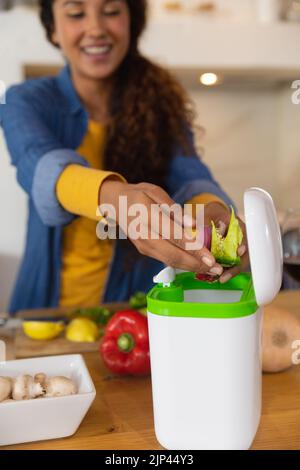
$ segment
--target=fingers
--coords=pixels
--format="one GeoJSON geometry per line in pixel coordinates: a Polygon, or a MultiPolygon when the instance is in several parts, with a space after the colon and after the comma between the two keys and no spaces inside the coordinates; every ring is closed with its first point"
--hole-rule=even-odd
{"type": "Polygon", "coordinates": [[[183,236],[182,240],[173,239],[169,240],[174,244],[188,251],[192,256],[196,257],[200,264],[200,273],[209,272],[215,275],[220,275],[223,273],[223,269],[221,265],[217,263],[213,255],[207,248],[203,246],[200,248],[196,246],[195,248],[192,246],[196,240],[195,236],[192,241],[184,236],[183,236]]]}
{"type": "MultiPolygon", "coordinates": [[[[152,233],[148,240],[132,241],[137,247],[142,254],[158,259],[167,265],[177,268],[202,273],[208,273],[220,278],[220,282],[226,282],[244,269],[249,266],[249,258],[247,252],[247,244],[245,227],[241,220],[241,225],[245,236],[242,244],[238,249],[237,253],[242,259],[242,265],[224,270],[222,266],[218,264],[210,251],[206,247],[194,249],[192,245],[196,241],[195,237],[190,238],[186,232],[182,230],[185,227],[195,227],[196,221],[191,217],[187,217],[183,218],[183,212],[182,207],[174,206],[176,204],[163,189],[153,184],[147,183],[139,183],[133,187],[141,192],[138,197],[139,201],[143,201],[152,215],[152,204],[157,205],[158,213],[157,226],[151,226],[147,224],[147,231],[152,233]],[[155,233],[156,237],[151,236],[155,233]]],[[[222,235],[225,235],[230,218],[231,213],[223,205],[215,203],[211,203],[206,206],[206,217],[214,221],[222,235]]]]}
{"type": "Polygon", "coordinates": [[[241,264],[232,268],[226,269],[222,275],[219,280],[222,284],[227,282],[235,276],[249,268],[250,261],[249,260],[249,255],[247,251],[242,258],[241,260],[241,264]]]}
{"type": "Polygon", "coordinates": [[[244,245],[240,245],[237,251],[238,256],[242,257],[246,252],[247,248],[246,249],[246,245],[242,244],[244,245]]]}
{"type": "Polygon", "coordinates": [[[244,222],[239,218],[238,218],[241,229],[242,227],[243,235],[243,239],[242,243],[238,248],[237,253],[241,258],[241,264],[232,268],[226,269],[222,275],[219,280],[222,284],[227,282],[235,276],[244,271],[248,269],[250,264],[249,255],[248,251],[247,250],[247,239],[246,228],[244,222]]]}
{"type": "Polygon", "coordinates": [[[182,218],[182,207],[179,214],[175,211],[171,211],[171,207],[175,205],[175,201],[171,199],[169,195],[161,188],[153,184],[147,183],[140,183],[136,186],[145,191],[148,196],[152,199],[153,203],[157,204],[162,205],[162,209],[167,216],[168,214],[171,219],[176,221],[180,225],[193,228],[196,226],[196,222],[191,215],[185,214],[182,218]]]}
{"type": "Polygon", "coordinates": [[[227,282],[235,276],[244,271],[248,269],[250,264],[249,255],[247,247],[247,239],[246,228],[244,222],[239,219],[239,222],[241,227],[243,231],[243,239],[242,243],[238,248],[237,253],[241,258],[241,264],[232,268],[226,269],[222,275],[219,280],[222,284],[227,282]]]}
{"type": "MultiPolygon", "coordinates": [[[[217,264],[214,257],[208,249],[204,247],[200,249],[198,247],[194,249],[188,249],[189,245],[196,241],[195,235],[192,239],[186,237],[182,227],[178,225],[175,221],[169,219],[166,221],[169,225],[170,230],[167,237],[171,244],[179,248],[183,251],[187,253],[198,261],[198,266],[197,271],[203,273],[213,270],[213,274],[221,275],[223,271],[221,265],[217,264]],[[180,234],[180,238],[175,237],[175,234],[180,234]]],[[[164,233],[162,230],[159,235],[163,238],[164,233]]],[[[163,219],[161,222],[161,227],[163,224],[163,219]]]]}
{"type": "MultiPolygon", "coordinates": [[[[175,203],[163,189],[155,185],[147,183],[140,183],[136,185],[126,185],[125,189],[122,194],[128,196],[128,207],[138,202],[144,206],[151,217],[145,218],[145,221],[140,221],[138,226],[128,227],[134,217],[134,213],[127,216],[126,223],[118,220],[120,226],[130,238],[141,254],[160,260],[165,264],[172,267],[194,272],[204,273],[208,273],[215,276],[222,276],[223,272],[222,266],[216,262],[214,257],[210,251],[204,247],[200,248],[191,246],[196,240],[195,235],[191,238],[183,228],[188,227],[192,227],[197,224],[192,218],[187,217],[183,218],[183,210],[179,204],[174,207],[175,203]],[[153,226],[152,221],[152,204],[156,205],[159,212],[157,220],[157,227],[153,226]],[[142,238],[136,238],[137,229],[143,236],[142,238]],[[135,233],[128,231],[128,228],[133,228],[135,233]],[[166,226],[168,231],[167,236],[164,235],[166,226]],[[154,232],[157,237],[152,237],[154,232]],[[146,239],[143,235],[147,234],[146,239]],[[176,236],[179,232],[180,236],[176,236]]],[[[211,205],[210,209],[214,216],[221,215],[217,219],[224,221],[224,215],[220,213],[225,211],[221,204],[215,208],[211,205]]],[[[230,275],[232,271],[228,270],[226,273],[230,275]]],[[[223,231],[226,226],[223,222],[223,231]]],[[[240,250],[241,254],[243,250],[241,246],[240,250]]]]}
{"type": "Polygon", "coordinates": [[[155,203],[160,204],[167,204],[171,207],[175,203],[166,192],[160,187],[150,183],[141,183],[137,184],[138,189],[139,188],[146,192],[146,193],[155,203]]]}
{"type": "MultiPolygon", "coordinates": [[[[188,244],[191,244],[196,241],[195,236],[191,239],[186,236],[183,230],[182,208],[180,206],[178,212],[172,212],[169,210],[175,203],[162,189],[150,184],[143,183],[138,185],[142,189],[145,191],[147,196],[154,202],[160,206],[163,204],[164,208],[158,207],[159,224],[156,228],[151,226],[151,232],[157,234],[162,239],[169,239],[170,244],[189,254],[189,260],[191,257],[196,258],[198,264],[195,269],[199,272],[206,272],[213,268],[214,275],[215,274],[221,275],[223,271],[222,267],[216,263],[214,258],[210,251],[205,248],[200,249],[188,250],[188,244]]],[[[186,224],[187,217],[184,221],[184,226],[186,224]]],[[[174,266],[179,268],[181,266],[174,266]]],[[[189,223],[187,225],[192,226],[189,223]]]]}
{"type": "Polygon", "coordinates": [[[206,272],[207,268],[205,265],[205,270],[203,271],[203,265],[199,263],[197,259],[193,256],[180,248],[173,245],[167,240],[159,239],[161,240],[151,240],[142,242],[138,240],[133,242],[137,248],[140,253],[144,255],[161,261],[166,265],[171,267],[193,272],[206,272]]]}
{"type": "Polygon", "coordinates": [[[227,230],[226,229],[229,224],[231,215],[231,211],[222,204],[218,202],[212,202],[205,205],[204,213],[205,219],[205,223],[210,225],[212,220],[215,224],[218,227],[221,222],[222,225],[225,224],[225,231],[227,230]]]}
{"type": "MultiPolygon", "coordinates": [[[[181,237],[183,233],[182,225],[175,221],[171,219],[169,215],[160,210],[158,213],[157,226],[154,224],[149,225],[149,219],[142,222],[144,232],[148,234],[146,239],[139,238],[135,239],[131,238],[131,240],[141,254],[160,260],[165,264],[173,267],[194,272],[207,271],[207,267],[194,256],[183,249],[183,240],[179,240],[177,245],[168,238],[164,239],[163,235],[167,233],[161,229],[169,226],[169,233],[173,235],[175,228],[180,229],[181,237]]],[[[147,187],[142,193],[138,195],[138,200],[147,208],[148,214],[151,213],[151,205],[155,202],[149,195],[149,191],[153,196],[152,187],[150,192],[149,185],[143,184],[139,184],[139,189],[147,187]]],[[[156,200],[162,201],[170,206],[174,203],[169,197],[164,194],[157,198],[157,192],[154,191],[156,200]]]]}

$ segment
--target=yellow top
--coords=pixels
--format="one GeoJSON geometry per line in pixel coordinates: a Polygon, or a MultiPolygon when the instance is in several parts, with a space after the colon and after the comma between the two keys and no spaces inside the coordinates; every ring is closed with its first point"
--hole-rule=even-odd
{"type": "Polygon", "coordinates": [[[77,150],[89,163],[92,168],[86,168],[79,165],[70,165],[64,170],[57,183],[57,197],[65,209],[80,216],[63,229],[61,281],[60,305],[66,307],[99,305],[102,295],[113,247],[113,240],[99,240],[96,235],[97,219],[102,218],[96,216],[99,190],[102,183],[106,178],[114,173],[101,170],[105,140],[105,127],[90,120],[87,132],[81,145],[77,150]]]}
{"type": "MultiPolygon", "coordinates": [[[[103,153],[105,142],[105,126],[90,120],[87,132],[81,145],[77,150],[90,164],[92,168],[86,168],[79,165],[69,165],[62,173],[57,183],[56,190],[58,199],[63,207],[70,212],[80,216],[63,229],[61,279],[60,306],[68,307],[98,306],[101,301],[112,253],[114,240],[98,240],[96,233],[96,225],[101,216],[97,215],[98,199],[100,186],[108,176],[115,175],[124,180],[121,175],[107,171],[101,170],[103,162],[103,153]]],[[[222,201],[212,194],[202,193],[186,202],[203,204],[213,201],[222,201]]]]}

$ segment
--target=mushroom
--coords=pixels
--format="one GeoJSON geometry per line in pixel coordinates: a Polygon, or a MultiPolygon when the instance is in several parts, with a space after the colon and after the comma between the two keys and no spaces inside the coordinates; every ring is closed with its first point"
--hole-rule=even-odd
{"type": "Polygon", "coordinates": [[[42,373],[39,373],[34,376],[34,381],[35,383],[39,383],[43,388],[46,382],[47,378],[46,374],[42,373]]]}
{"type": "Polygon", "coordinates": [[[7,399],[11,396],[12,388],[12,380],[8,377],[0,377],[0,402],[2,402],[7,399]]]}
{"type": "Polygon", "coordinates": [[[12,396],[14,400],[25,400],[35,398],[44,394],[44,390],[40,383],[35,382],[32,376],[28,375],[20,375],[14,380],[13,385],[12,396]]]}
{"type": "Polygon", "coordinates": [[[45,397],[58,397],[76,394],[77,392],[77,388],[74,382],[70,379],[66,377],[61,376],[57,376],[51,378],[46,381],[45,386],[45,393],[46,391],[45,397]]]}

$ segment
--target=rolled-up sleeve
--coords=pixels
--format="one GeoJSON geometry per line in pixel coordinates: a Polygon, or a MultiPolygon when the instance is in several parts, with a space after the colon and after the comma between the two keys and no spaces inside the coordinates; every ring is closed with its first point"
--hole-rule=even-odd
{"type": "Polygon", "coordinates": [[[88,162],[75,152],[69,149],[57,149],[49,152],[42,157],[37,164],[35,170],[32,187],[32,196],[35,206],[40,217],[46,225],[51,226],[64,225],[70,222],[74,219],[74,214],[63,207],[60,202],[56,192],[57,183],[61,175],[67,166],[74,164],[80,165],[86,167],[88,166],[88,162]]]}
{"type": "Polygon", "coordinates": [[[12,165],[16,167],[17,180],[21,186],[33,200],[36,209],[43,223],[49,226],[57,226],[69,223],[75,216],[61,206],[56,195],[56,182],[60,175],[67,165],[74,164],[88,166],[86,160],[72,150],[65,147],[48,127],[40,112],[36,109],[33,96],[25,92],[18,86],[13,86],[7,91],[6,104],[0,106],[0,124],[3,130],[12,165]]]}

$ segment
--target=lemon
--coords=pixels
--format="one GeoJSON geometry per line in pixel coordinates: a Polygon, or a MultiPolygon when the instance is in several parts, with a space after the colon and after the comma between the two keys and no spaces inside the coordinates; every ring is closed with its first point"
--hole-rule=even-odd
{"type": "Polygon", "coordinates": [[[92,342],[96,341],[99,335],[99,331],[96,323],[88,318],[78,318],[71,321],[68,326],[66,330],[66,338],[71,341],[78,342],[92,342]]]}
{"type": "Polygon", "coordinates": [[[50,322],[28,321],[23,323],[23,329],[25,334],[29,337],[33,339],[40,340],[48,340],[56,338],[64,329],[64,322],[50,322]]]}

